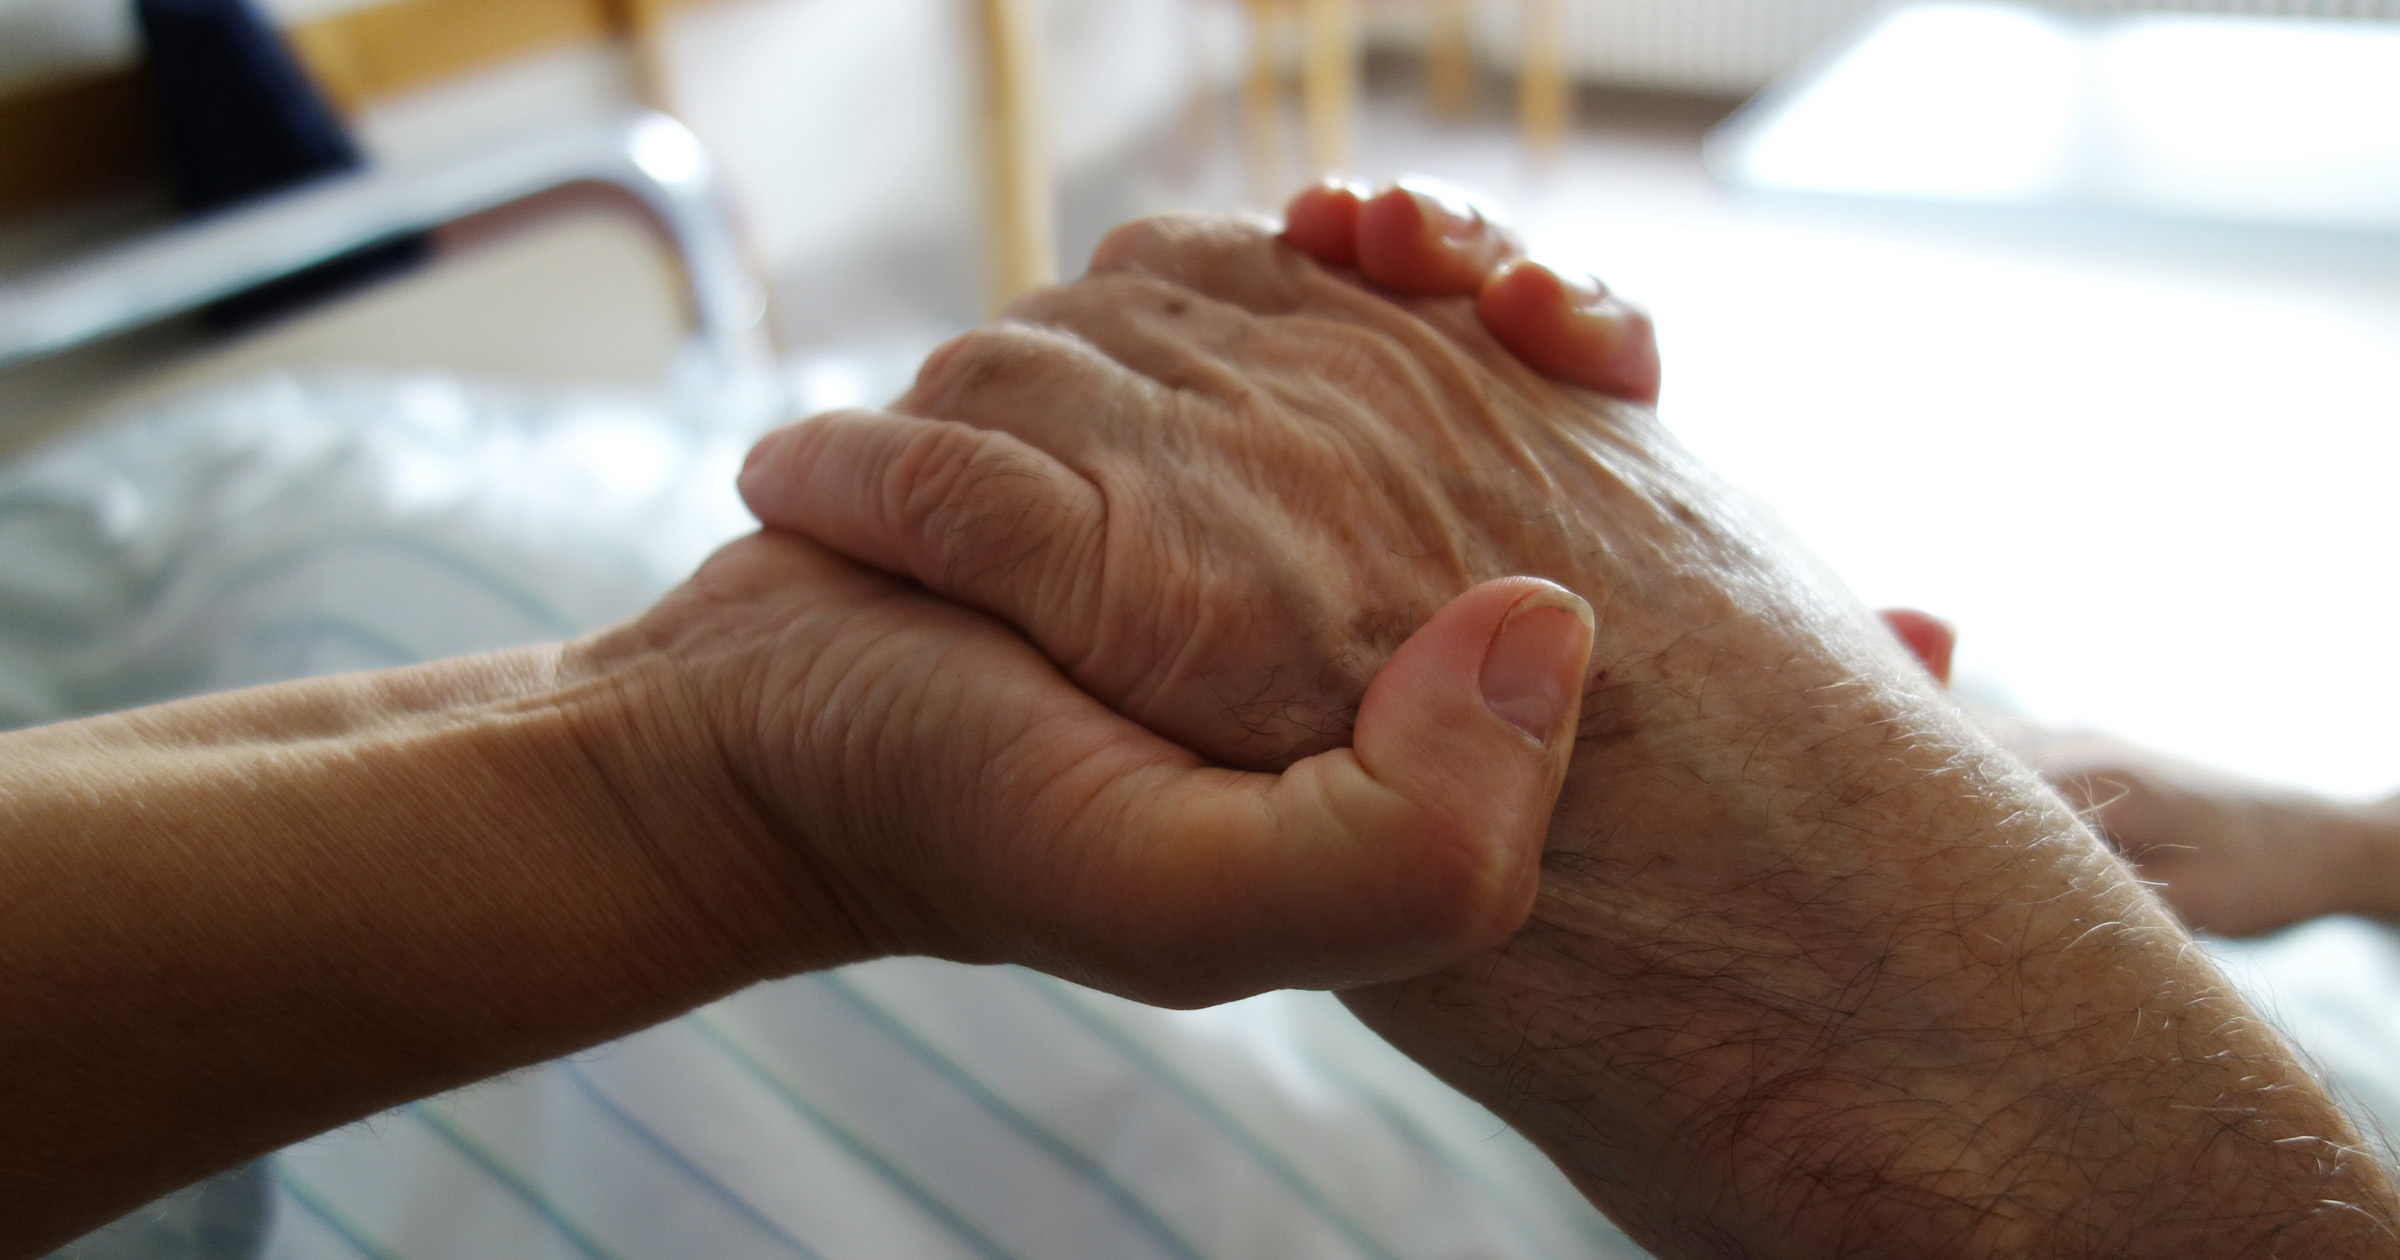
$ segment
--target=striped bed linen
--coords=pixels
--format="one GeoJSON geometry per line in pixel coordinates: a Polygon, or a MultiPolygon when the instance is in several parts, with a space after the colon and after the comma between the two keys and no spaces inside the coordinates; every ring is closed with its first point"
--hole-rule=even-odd
{"type": "Polygon", "coordinates": [[[285,1151],[274,1163],[278,1219],[266,1256],[838,1257],[893,1256],[1001,1260],[1053,1257],[1542,1257],[1639,1256],[1506,1127],[1375,1045],[1323,994],[1279,994],[1196,1015],[1150,1010],[1026,972],[896,960],[766,986],[607,1047],[409,1107],[285,1151]]]}

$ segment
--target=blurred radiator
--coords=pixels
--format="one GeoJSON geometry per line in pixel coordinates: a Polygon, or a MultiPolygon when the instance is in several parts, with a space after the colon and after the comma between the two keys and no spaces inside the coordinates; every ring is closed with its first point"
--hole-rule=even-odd
{"type": "MultiPolygon", "coordinates": [[[[1586,80],[1616,85],[1746,96],[1782,76],[1856,20],[1881,6],[1881,0],[1567,0],[1571,67],[1586,80]]],[[[2045,7],[2082,12],[2168,11],[2400,20],[2400,0],[2041,0],[2045,7]]],[[[1497,66],[1514,66],[1518,3],[1481,4],[1483,48],[1497,66]]]]}
{"type": "MultiPolygon", "coordinates": [[[[1774,80],[1878,4],[1878,0],[1569,0],[1570,67],[1582,78],[1612,84],[1715,93],[1747,94],[1774,80]]],[[[1514,31],[1492,33],[1513,46],[1514,31]]],[[[1516,5],[1484,6],[1496,15],[1516,5]]]]}

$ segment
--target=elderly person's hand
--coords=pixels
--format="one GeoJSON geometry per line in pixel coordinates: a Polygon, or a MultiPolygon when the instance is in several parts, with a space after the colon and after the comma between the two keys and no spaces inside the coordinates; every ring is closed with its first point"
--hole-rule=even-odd
{"type": "MultiPolygon", "coordinates": [[[[1661,1255],[2112,1255],[2355,1254],[2391,1244],[2392,1192],[2335,1109],[2149,897],[2053,796],[1964,722],[1880,625],[1754,519],[1638,409],[1558,387],[1508,353],[1465,297],[1389,301],[1245,222],[1174,217],[1118,231],[1081,284],[1035,296],[936,355],[894,410],[818,417],[763,442],[742,483],[761,518],[986,610],[1024,632],[1082,686],[1148,727],[1225,764],[1277,766],[1349,739],[1359,698],[1412,627],[1471,585],[1500,574],[1544,575],[1584,595],[1600,614],[1576,752],[1531,923],[1504,948],[1436,976],[1349,993],[1368,1022],[1541,1142],[1593,1198],[1661,1255]]],[[[1555,274],[1523,269],[1560,319],[1581,302],[1555,274]]]]}
{"type": "Polygon", "coordinates": [[[2129,860],[2191,928],[2233,936],[2257,935],[2323,915],[2349,913],[2400,918],[2400,802],[2355,803],[2248,780],[2103,735],[2048,732],[2007,722],[2002,737],[2090,821],[2104,839],[2129,860]]]}

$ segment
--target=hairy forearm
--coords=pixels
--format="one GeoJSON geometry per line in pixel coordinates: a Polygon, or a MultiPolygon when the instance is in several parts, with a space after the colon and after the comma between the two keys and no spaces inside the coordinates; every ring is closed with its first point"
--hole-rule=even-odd
{"type": "Polygon", "coordinates": [[[2051,794],[1927,697],[1835,679],[1777,713],[1602,733],[1578,758],[1532,925],[1488,967],[1354,997],[1362,1016],[1543,1143],[1587,1192],[1663,1255],[2078,1256],[2354,1255],[2395,1253],[2391,1186],[2330,1102],[2161,910],[2051,794]],[[1717,809],[1694,815],[1674,774],[1708,779],[1717,809]]]}
{"type": "Polygon", "coordinates": [[[769,861],[748,872],[715,840],[742,823],[696,811],[663,828],[627,806],[628,779],[638,774],[663,805],[676,767],[638,764],[642,750],[619,717],[619,679],[563,671],[555,648],[236,693],[0,737],[0,1110],[0,1255],[26,1254],[207,1171],[388,1105],[643,1026],[793,961],[742,956],[722,919],[778,885],[769,861]]]}

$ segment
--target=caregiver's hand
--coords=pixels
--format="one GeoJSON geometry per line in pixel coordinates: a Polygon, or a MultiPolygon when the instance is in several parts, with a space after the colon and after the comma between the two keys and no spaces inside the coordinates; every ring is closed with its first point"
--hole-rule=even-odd
{"type": "Polygon", "coordinates": [[[1085,282],[1035,296],[936,355],[894,412],[824,416],[768,438],[742,482],[761,518],[992,612],[1024,632],[1086,689],[1183,745],[1227,763],[1276,766],[1344,743],[1368,680],[1428,612],[1495,574],[1539,573],[1583,594],[1600,613],[1581,730],[1531,921],[1505,947],[1438,974],[1347,994],[1366,1021],[1540,1142],[1591,1197],[1661,1256],[2174,1256],[2394,1254],[2394,1191],[2330,1101],[2154,901],[2047,789],[1966,723],[1888,632],[1683,454],[1645,412],[1546,382],[1494,339],[1470,298],[1390,300],[1312,262],[1249,222],[1169,217],[1114,233],[1085,282]]]}
{"type": "Polygon", "coordinates": [[[1569,756],[1590,640],[1590,611],[1578,597],[1540,579],[1498,579],[1467,591],[1423,619],[1363,693],[1352,739],[1271,774],[1222,769],[1095,702],[1003,624],[789,535],[765,533],[729,545],[651,613],[570,653],[575,666],[624,691],[628,739],[664,754],[654,771],[627,764],[627,802],[663,844],[683,843],[677,810],[742,800],[759,863],[802,896],[724,926],[737,940],[770,947],[769,974],[894,953],[1023,963],[1151,1002],[1197,1006],[1277,987],[1329,987],[1418,974],[1505,939],[1529,911],[1547,819],[1569,756]]]}

